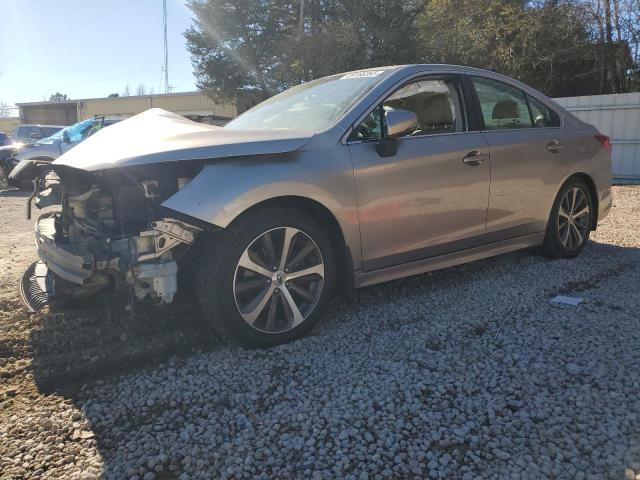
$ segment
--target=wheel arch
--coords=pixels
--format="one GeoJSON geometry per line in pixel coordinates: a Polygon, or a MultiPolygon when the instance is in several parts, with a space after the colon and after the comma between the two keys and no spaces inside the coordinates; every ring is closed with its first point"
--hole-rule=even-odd
{"type": "Polygon", "coordinates": [[[286,195],[271,198],[255,203],[234,218],[230,224],[231,225],[246,215],[260,209],[278,207],[301,211],[309,215],[328,231],[336,259],[336,271],[337,291],[347,295],[354,289],[354,266],[350,249],[346,241],[344,233],[335,215],[324,205],[316,200],[307,197],[295,195],[286,195]]]}
{"type": "Polygon", "coordinates": [[[582,180],[587,186],[592,199],[593,205],[593,209],[594,213],[591,220],[591,230],[595,231],[597,227],[599,210],[599,202],[597,189],[594,181],[590,175],[584,172],[576,172],[568,176],[558,189],[556,196],[568,182],[575,178],[582,180]]]}

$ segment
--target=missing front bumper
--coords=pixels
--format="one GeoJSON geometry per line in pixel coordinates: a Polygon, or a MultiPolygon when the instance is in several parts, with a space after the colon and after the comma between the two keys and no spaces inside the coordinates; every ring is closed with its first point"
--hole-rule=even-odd
{"type": "Polygon", "coordinates": [[[35,232],[38,254],[42,262],[55,273],[62,278],[70,282],[81,285],[85,283],[92,275],[94,262],[93,257],[90,252],[85,252],[70,245],[58,244],[55,238],[56,233],[55,226],[55,214],[45,214],[39,218],[36,224],[35,232]]]}
{"type": "MultiPolygon", "coordinates": [[[[60,283],[59,295],[70,293],[77,295],[95,291],[108,286],[127,289],[139,300],[152,299],[159,303],[171,303],[178,289],[177,280],[178,265],[172,252],[175,247],[189,248],[200,229],[170,218],[159,219],[151,222],[151,228],[133,236],[113,240],[106,237],[103,241],[89,239],[86,243],[70,243],[56,232],[57,213],[41,215],[36,224],[35,233],[39,258],[60,283]]],[[[46,303],[46,299],[39,300],[41,296],[39,291],[25,279],[25,304],[29,304],[33,307],[40,303],[46,303]]]]}

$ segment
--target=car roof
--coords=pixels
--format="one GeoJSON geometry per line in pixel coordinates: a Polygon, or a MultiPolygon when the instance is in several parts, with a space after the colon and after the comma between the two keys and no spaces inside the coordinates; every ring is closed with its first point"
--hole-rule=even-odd
{"type": "MultiPolygon", "coordinates": [[[[354,72],[372,71],[381,70],[412,70],[416,69],[434,71],[452,71],[452,70],[469,73],[494,73],[494,72],[487,70],[474,67],[452,64],[403,64],[401,65],[391,65],[355,70],[354,72]]],[[[352,72],[343,72],[347,74],[352,72]]]]}
{"type": "MultiPolygon", "coordinates": [[[[375,67],[353,71],[354,72],[361,72],[385,70],[391,72],[391,77],[423,73],[440,73],[455,74],[478,75],[493,78],[508,83],[510,83],[522,89],[539,92],[531,87],[513,78],[497,72],[479,68],[452,64],[406,64],[402,65],[398,65],[375,67]]],[[[343,72],[347,74],[353,72],[343,72]]]]}
{"type": "Polygon", "coordinates": [[[362,71],[371,70],[388,69],[393,72],[392,76],[401,76],[405,75],[418,74],[423,72],[428,73],[438,73],[457,74],[476,75],[491,78],[511,85],[537,97],[553,103],[555,107],[560,107],[557,103],[533,87],[514,78],[494,71],[473,67],[450,64],[407,64],[403,65],[370,68],[362,71]]]}

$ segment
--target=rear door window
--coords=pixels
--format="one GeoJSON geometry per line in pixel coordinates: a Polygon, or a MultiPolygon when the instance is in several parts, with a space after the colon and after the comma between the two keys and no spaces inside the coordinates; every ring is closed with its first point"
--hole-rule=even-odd
{"type": "Polygon", "coordinates": [[[477,77],[471,77],[480,105],[486,130],[518,129],[534,127],[532,121],[525,95],[523,92],[516,88],[498,81],[477,77]]]}

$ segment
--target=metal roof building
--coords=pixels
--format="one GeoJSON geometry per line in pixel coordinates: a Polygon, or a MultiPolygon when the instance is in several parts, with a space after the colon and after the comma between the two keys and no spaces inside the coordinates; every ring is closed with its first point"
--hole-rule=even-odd
{"type": "Polygon", "coordinates": [[[69,125],[96,115],[114,116],[126,118],[142,112],[150,108],[158,107],[196,120],[214,124],[223,124],[238,115],[238,99],[226,102],[218,102],[200,92],[181,93],[85,99],[71,100],[18,103],[21,123],[34,124],[44,124],[69,125]]]}

